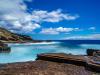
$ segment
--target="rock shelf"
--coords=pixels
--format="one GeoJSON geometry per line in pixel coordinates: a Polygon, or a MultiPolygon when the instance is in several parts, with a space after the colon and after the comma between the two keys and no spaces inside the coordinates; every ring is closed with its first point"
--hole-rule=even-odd
{"type": "Polygon", "coordinates": [[[92,69],[91,71],[91,67],[90,69],[89,66],[86,65],[86,61],[84,60],[84,56],[82,55],[69,55],[61,53],[57,54],[56,52],[56,54],[52,53],[54,54],[48,53],[50,54],[41,54],[37,55],[37,60],[35,61],[23,62],[17,63],[5,64],[1,64],[0,67],[0,75],[100,75],[100,73],[92,69]]]}
{"type": "Polygon", "coordinates": [[[6,53],[5,52],[9,53],[11,51],[10,47],[7,46],[9,45],[2,43],[4,42],[0,42],[0,53],[4,53],[2,52],[6,53]]]}
{"type": "MultiPolygon", "coordinates": [[[[100,73],[100,64],[97,64],[95,60],[94,62],[93,58],[92,60],[93,56],[84,56],[78,55],[74,55],[62,54],[64,53],[60,54],[54,54],[56,53],[52,54],[48,53],[50,54],[41,54],[37,55],[38,58],[37,59],[45,60],[50,61],[58,62],[63,63],[68,63],[78,65],[84,66],[92,69],[95,71],[99,71],[100,73]]],[[[98,59],[100,59],[99,57],[98,59]]],[[[99,62],[100,62],[100,61],[99,60],[99,62]]]]}

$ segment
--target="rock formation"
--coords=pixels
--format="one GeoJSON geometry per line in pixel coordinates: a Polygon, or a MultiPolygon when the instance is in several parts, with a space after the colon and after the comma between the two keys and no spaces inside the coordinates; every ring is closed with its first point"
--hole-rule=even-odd
{"type": "Polygon", "coordinates": [[[1,41],[12,42],[24,42],[27,41],[25,42],[33,41],[33,40],[30,36],[24,35],[13,33],[3,28],[0,28],[0,39],[1,41]]]}
{"type": "Polygon", "coordinates": [[[11,51],[10,47],[8,47],[8,45],[3,43],[3,42],[0,41],[0,53],[4,52],[8,52],[7,53],[11,51]]]}

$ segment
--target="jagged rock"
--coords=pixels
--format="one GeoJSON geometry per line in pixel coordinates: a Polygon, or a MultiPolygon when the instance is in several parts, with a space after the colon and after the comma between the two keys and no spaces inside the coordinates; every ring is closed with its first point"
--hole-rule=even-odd
{"type": "MultiPolygon", "coordinates": [[[[89,68],[95,71],[96,71],[100,72],[100,64],[98,64],[97,65],[97,61],[93,60],[93,57],[95,56],[90,57],[91,56],[86,56],[76,55],[72,55],[60,53],[48,53],[46,54],[41,54],[37,55],[37,60],[41,60],[50,61],[61,63],[66,63],[73,64],[81,66],[86,66],[84,67],[89,68]]],[[[100,60],[100,56],[98,59],[99,61],[98,62],[100,62],[99,58],[100,60]]],[[[97,57],[95,57],[95,58],[96,58],[97,57]]]]}
{"type": "Polygon", "coordinates": [[[82,56],[76,55],[72,55],[61,53],[49,53],[45,54],[41,54],[37,55],[37,61],[39,59],[40,60],[44,60],[58,62],[59,62],[63,63],[61,62],[66,63],[66,62],[69,63],[80,65],[83,65],[87,62],[84,61],[84,57],[82,56]]]}
{"type": "Polygon", "coordinates": [[[7,52],[7,53],[11,51],[10,47],[8,47],[8,45],[3,43],[3,42],[0,41],[0,53],[1,53],[5,52],[3,53],[7,52]]]}
{"type": "Polygon", "coordinates": [[[0,40],[3,41],[9,41],[7,42],[11,41],[18,42],[22,42],[25,41],[23,42],[27,41],[26,42],[30,41],[34,41],[33,40],[30,36],[24,35],[13,33],[3,28],[0,28],[0,40]]]}
{"type": "Polygon", "coordinates": [[[100,50],[94,49],[87,49],[87,55],[89,56],[93,56],[95,52],[99,52],[98,51],[100,52],[100,50]]]}
{"type": "MultiPolygon", "coordinates": [[[[87,69],[85,64],[84,66],[77,65],[73,63],[73,64],[66,62],[67,63],[62,63],[51,61],[50,62],[48,58],[48,61],[47,59],[45,60],[39,59],[35,61],[25,62],[15,63],[0,65],[0,75],[100,75],[100,74],[99,72],[95,72],[92,70],[87,69]]],[[[49,56],[50,58],[50,55],[53,57],[58,58],[56,57],[60,57],[60,59],[64,57],[66,56],[66,57],[68,56],[68,58],[71,58],[80,59],[78,58],[82,59],[79,57],[85,57],[83,56],[73,56],[69,57],[69,55],[64,54],[52,54],[54,55],[50,54],[49,55],[48,54],[44,54],[46,56],[49,56]]],[[[72,59],[68,59],[67,61],[70,60],[72,59]]],[[[43,53],[42,55],[43,57],[43,53]]]]}

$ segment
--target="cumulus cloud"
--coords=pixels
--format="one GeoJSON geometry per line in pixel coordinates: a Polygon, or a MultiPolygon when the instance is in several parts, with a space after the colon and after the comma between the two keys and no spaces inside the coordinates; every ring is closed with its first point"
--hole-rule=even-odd
{"type": "Polygon", "coordinates": [[[44,28],[46,29],[41,29],[43,30],[39,33],[46,34],[59,34],[59,32],[58,32],[52,28],[44,28]]]}
{"type": "Polygon", "coordinates": [[[32,30],[40,27],[40,25],[39,24],[34,22],[33,24],[31,17],[31,13],[30,15],[27,11],[26,13],[27,8],[26,3],[25,5],[24,1],[32,1],[30,0],[0,0],[0,26],[8,29],[12,31],[18,31],[16,32],[24,31],[29,32],[27,31],[32,31],[32,30]]]}
{"type": "MultiPolygon", "coordinates": [[[[33,1],[31,0],[0,0],[0,27],[3,27],[8,29],[12,31],[19,32],[30,32],[36,29],[41,27],[40,23],[41,24],[43,22],[49,22],[53,23],[55,22],[59,22],[63,20],[74,20],[78,18],[80,16],[76,15],[72,15],[68,13],[63,13],[61,9],[53,10],[53,11],[37,10],[33,10],[32,13],[28,13],[27,10],[28,9],[26,3],[25,5],[25,1],[33,1]]],[[[66,29],[59,28],[57,32],[56,35],[59,31],[59,30],[62,31],[66,31],[66,29]]],[[[53,31],[52,33],[54,33],[53,31]]]]}
{"type": "Polygon", "coordinates": [[[40,21],[45,22],[58,22],[64,20],[74,20],[78,18],[80,16],[76,15],[72,15],[67,13],[63,13],[61,9],[58,9],[50,12],[41,10],[34,10],[32,14],[33,20],[38,22],[42,22],[40,21]]]}
{"type": "Polygon", "coordinates": [[[89,30],[95,30],[97,28],[93,27],[90,27],[89,30]]]}
{"type": "Polygon", "coordinates": [[[65,40],[100,40],[100,34],[90,34],[92,35],[82,36],[74,36],[63,38],[65,40]]]}
{"type": "Polygon", "coordinates": [[[67,33],[71,32],[72,31],[76,31],[80,29],[78,28],[69,28],[60,27],[56,28],[46,28],[42,29],[40,33],[43,34],[58,34],[62,32],[67,33]]]}
{"type": "Polygon", "coordinates": [[[55,29],[56,31],[61,32],[67,32],[79,30],[79,28],[69,28],[59,27],[55,29]]]}

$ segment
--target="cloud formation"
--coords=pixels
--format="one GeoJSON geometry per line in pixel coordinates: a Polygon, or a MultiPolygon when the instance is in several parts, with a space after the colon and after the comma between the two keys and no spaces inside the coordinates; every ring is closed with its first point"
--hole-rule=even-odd
{"type": "Polygon", "coordinates": [[[97,28],[93,27],[90,27],[89,30],[95,30],[97,28]]]}
{"type": "Polygon", "coordinates": [[[32,30],[40,27],[41,26],[37,23],[33,23],[30,18],[29,20],[30,15],[31,16],[27,11],[26,13],[27,8],[26,3],[25,5],[24,1],[32,1],[30,0],[0,0],[0,26],[8,29],[11,30],[19,32],[24,31],[22,32],[26,31],[25,32],[29,31],[33,31],[32,30]]]}
{"type": "Polygon", "coordinates": [[[63,38],[65,40],[100,40],[100,34],[93,34],[89,35],[85,36],[86,35],[82,36],[74,36],[63,38]]]}
{"type": "Polygon", "coordinates": [[[67,13],[63,13],[61,9],[58,9],[50,12],[42,10],[34,10],[32,13],[33,21],[40,22],[59,22],[63,20],[74,20],[78,18],[80,16],[76,15],[72,15],[67,13]]]}
{"type": "Polygon", "coordinates": [[[68,33],[72,31],[76,31],[80,29],[78,28],[66,28],[62,27],[54,28],[50,27],[52,28],[46,28],[42,29],[40,33],[43,34],[55,34],[64,33],[68,33]]]}
{"type": "Polygon", "coordinates": [[[30,0],[0,0],[0,27],[3,27],[15,32],[31,32],[36,29],[41,27],[40,23],[41,24],[43,22],[51,22],[49,23],[59,22],[63,20],[74,20],[78,18],[80,16],[76,15],[72,15],[68,13],[63,13],[61,9],[53,10],[53,11],[37,10],[33,10],[32,13],[28,13],[27,10],[28,9],[26,3],[25,5],[25,1],[32,1],[30,0]]]}

